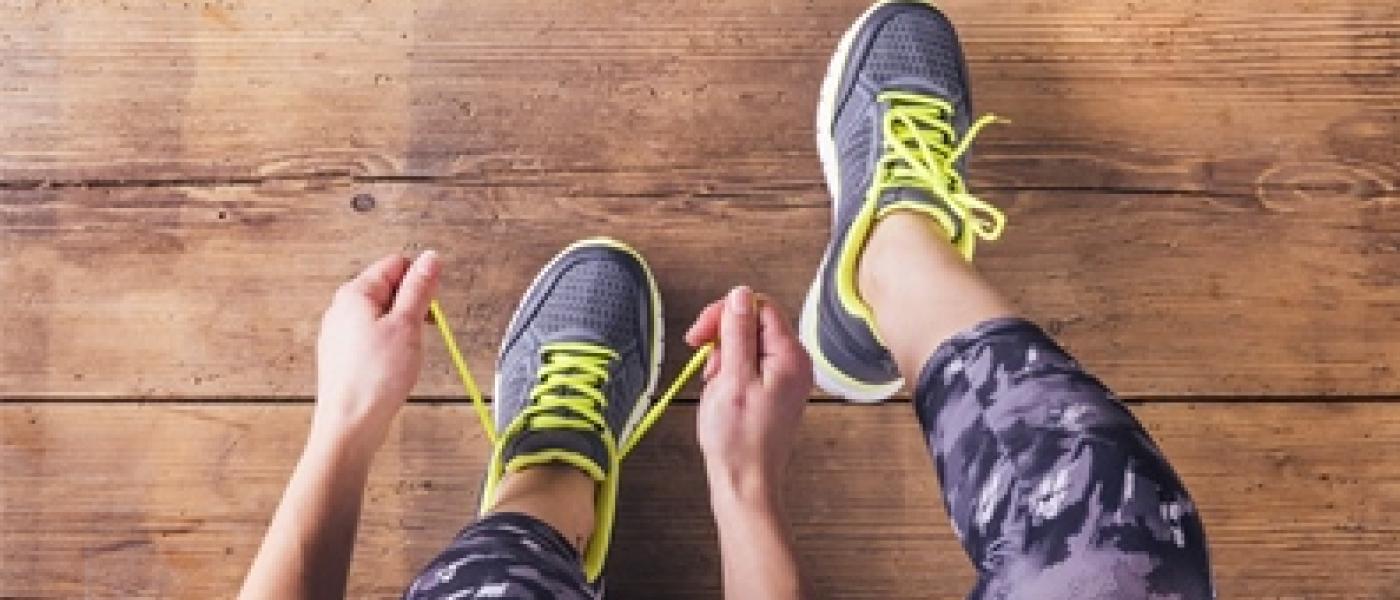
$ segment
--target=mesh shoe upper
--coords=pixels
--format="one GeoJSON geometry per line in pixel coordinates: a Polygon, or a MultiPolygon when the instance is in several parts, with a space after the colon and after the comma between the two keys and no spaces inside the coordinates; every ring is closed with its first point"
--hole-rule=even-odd
{"type": "MultiPolygon", "coordinates": [[[[530,404],[549,345],[564,342],[584,342],[606,347],[617,355],[607,365],[608,378],[599,387],[608,401],[601,412],[615,441],[620,443],[654,377],[655,306],[647,273],[638,259],[628,251],[604,245],[581,245],[562,254],[543,270],[526,294],[506,334],[498,364],[495,403],[496,431],[506,431],[511,422],[530,404]]],[[[528,433],[505,441],[504,458],[546,447],[565,447],[592,457],[600,466],[607,465],[606,450],[598,436],[578,435],[571,431],[543,431],[528,433]]]]}
{"type": "Polygon", "coordinates": [[[578,469],[599,483],[595,500],[595,529],[583,551],[583,567],[590,583],[599,579],[609,548],[619,486],[620,461],[642,430],[636,427],[643,416],[653,421],[660,413],[648,414],[660,360],[660,299],[655,283],[639,254],[620,242],[601,238],[578,242],[561,253],[539,273],[512,319],[501,347],[495,388],[493,452],[481,496],[481,513],[489,512],[505,474],[543,464],[564,464],[578,469]]]}
{"type": "MultiPolygon", "coordinates": [[[[881,94],[894,91],[931,96],[949,105],[951,128],[944,140],[950,147],[969,130],[971,108],[963,56],[952,24],[939,12],[927,4],[915,2],[887,2],[869,11],[852,35],[843,61],[839,56],[827,78],[838,78],[832,97],[823,99],[833,106],[831,113],[818,116],[831,122],[818,124],[820,130],[829,131],[834,153],[822,153],[833,203],[833,235],[803,318],[811,332],[803,337],[816,361],[829,366],[843,382],[834,382],[838,388],[829,390],[870,400],[895,393],[901,381],[896,364],[872,328],[872,321],[852,312],[849,302],[842,302],[839,281],[842,276],[854,279],[853,266],[838,260],[848,243],[863,246],[869,223],[856,223],[863,212],[876,214],[893,203],[923,205],[950,215],[954,212],[941,196],[914,187],[887,189],[874,199],[875,207],[866,206],[881,157],[886,152],[885,123],[892,104],[881,99],[881,94]]],[[[948,217],[954,239],[963,234],[959,220],[948,217]]],[[[960,158],[953,164],[961,176],[964,161],[960,158]]]]}
{"type": "Polygon", "coordinates": [[[850,214],[846,218],[852,218],[873,182],[872,178],[881,149],[880,134],[885,107],[876,100],[880,92],[894,89],[927,93],[950,102],[956,108],[952,122],[959,135],[966,131],[971,113],[963,55],[953,25],[939,12],[927,4],[898,2],[880,6],[870,14],[848,52],[838,92],[832,129],[838,150],[841,185],[837,206],[850,214]]]}

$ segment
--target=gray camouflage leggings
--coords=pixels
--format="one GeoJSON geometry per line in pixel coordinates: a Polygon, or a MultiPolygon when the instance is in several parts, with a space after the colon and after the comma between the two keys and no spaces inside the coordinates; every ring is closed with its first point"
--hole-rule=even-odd
{"type": "MultiPolygon", "coordinates": [[[[975,600],[1211,599],[1213,595],[1207,548],[1200,520],[1180,480],[1129,410],[1036,326],[1021,319],[996,319],[981,324],[945,342],[928,361],[917,383],[914,406],[936,465],[952,525],[977,570],[979,579],[967,598],[975,600]]],[[[464,530],[449,548],[425,569],[405,595],[409,598],[596,598],[602,594],[586,585],[576,551],[548,525],[524,514],[491,515],[464,530]]]]}
{"type": "Polygon", "coordinates": [[[915,391],[915,407],[942,484],[944,503],[955,531],[979,574],[972,599],[1206,599],[1214,596],[1203,526],[1185,489],[1167,461],[1128,409],[1035,325],[1022,319],[997,319],[983,323],[946,341],[926,364],[915,391]]]}
{"type": "Polygon", "coordinates": [[[587,584],[579,553],[551,526],[531,516],[517,513],[496,513],[483,518],[462,530],[446,550],[432,561],[409,587],[404,597],[409,599],[528,598],[592,599],[602,596],[587,584]]]}

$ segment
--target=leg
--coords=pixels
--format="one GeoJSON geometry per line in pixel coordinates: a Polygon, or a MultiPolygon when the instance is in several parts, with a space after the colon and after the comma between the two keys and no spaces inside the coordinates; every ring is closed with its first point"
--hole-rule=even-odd
{"type": "Polygon", "coordinates": [[[881,400],[898,392],[908,377],[918,376],[914,403],[944,487],[945,503],[956,531],[980,574],[971,598],[1210,598],[1212,593],[1202,525],[1181,483],[1129,411],[1034,325],[1013,317],[1013,310],[968,265],[978,242],[996,240],[1005,224],[1004,215],[969,192],[965,184],[968,144],[988,118],[972,120],[966,62],[948,18],[924,2],[889,0],[875,4],[847,31],[831,61],[818,106],[818,146],[833,201],[833,234],[804,307],[800,336],[813,358],[815,380],[826,390],[853,400],[881,400]]]}
{"type": "Polygon", "coordinates": [[[414,581],[404,596],[413,600],[435,598],[548,598],[585,599],[599,597],[587,582],[580,560],[580,549],[585,547],[593,526],[595,482],[577,469],[555,465],[542,465],[505,476],[502,482],[498,501],[491,513],[464,529],[447,549],[430,563],[414,581]]]}
{"type": "Polygon", "coordinates": [[[492,420],[482,423],[492,435],[493,449],[481,495],[481,520],[463,531],[446,553],[434,560],[408,591],[407,597],[595,598],[612,531],[622,451],[646,432],[637,424],[648,411],[661,362],[661,305],[654,278],[639,254],[621,242],[602,238],[579,241],[558,254],[539,274],[510,321],[497,365],[492,420]]]}
{"type": "Polygon", "coordinates": [[[1013,309],[948,243],[935,222],[917,213],[899,211],[880,221],[862,254],[857,277],[861,294],[871,305],[884,341],[900,370],[906,377],[918,374],[925,361],[944,340],[981,322],[1014,314],[1013,309]]]}
{"type": "Polygon", "coordinates": [[[861,262],[862,294],[870,301],[884,339],[904,373],[920,373],[915,390],[915,407],[942,482],[945,505],[958,535],[980,575],[970,598],[1124,599],[1151,598],[1205,599],[1213,597],[1203,526],[1186,491],[1159,450],[1124,405],[1033,324],[1010,316],[1012,311],[921,216],[897,214],[879,223],[861,262]]]}
{"type": "Polygon", "coordinates": [[[595,526],[595,499],[597,484],[583,472],[568,466],[548,463],[506,475],[503,479],[492,513],[522,513],[531,515],[549,524],[578,550],[585,549],[595,526]]]}

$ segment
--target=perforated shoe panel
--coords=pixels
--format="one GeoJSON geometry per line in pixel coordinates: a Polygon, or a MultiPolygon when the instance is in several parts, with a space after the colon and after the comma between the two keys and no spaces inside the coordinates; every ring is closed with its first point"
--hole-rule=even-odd
{"type": "MultiPolygon", "coordinates": [[[[877,97],[887,91],[911,92],[941,98],[954,107],[951,123],[958,139],[969,129],[971,108],[964,59],[957,35],[948,19],[928,3],[909,1],[890,1],[871,10],[850,35],[845,55],[835,57],[828,78],[836,84],[823,99],[835,112],[821,116],[830,119],[829,128],[831,151],[823,154],[823,165],[836,189],[829,190],[833,197],[834,227],[822,269],[809,295],[810,310],[804,311],[804,321],[810,325],[804,344],[847,383],[835,379],[834,384],[846,386],[837,393],[857,393],[866,398],[875,398],[898,388],[899,369],[866,321],[850,313],[839,300],[838,258],[850,235],[852,223],[864,205],[882,152],[885,107],[877,97]]],[[[900,199],[936,203],[944,202],[921,191],[910,190],[879,197],[877,206],[900,199]]]]}
{"type": "Polygon", "coordinates": [[[953,127],[960,137],[970,124],[971,105],[964,59],[958,38],[952,25],[944,15],[929,5],[919,2],[893,2],[880,7],[871,14],[852,44],[844,64],[833,129],[841,176],[838,205],[843,217],[853,204],[857,207],[869,188],[880,152],[883,107],[876,101],[879,93],[892,90],[914,91],[933,95],[948,101],[955,107],[953,127]]]}
{"type": "Polygon", "coordinates": [[[503,429],[528,402],[530,390],[537,383],[541,347],[548,342],[589,342],[612,348],[619,357],[610,365],[608,382],[602,387],[608,403],[603,413],[614,433],[620,434],[637,400],[648,384],[652,360],[653,300],[645,269],[632,254],[620,249],[600,246],[583,246],[559,257],[542,272],[524,298],[507,332],[498,366],[496,425],[503,429]]]}

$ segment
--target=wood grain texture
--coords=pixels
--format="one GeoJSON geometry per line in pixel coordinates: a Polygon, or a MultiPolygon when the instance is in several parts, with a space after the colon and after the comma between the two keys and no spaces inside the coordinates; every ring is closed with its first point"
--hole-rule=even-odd
{"type": "MultiPolygon", "coordinates": [[[[741,281],[770,291],[795,308],[825,238],[825,196],[811,139],[815,94],[828,51],[863,2],[592,2],[476,3],[381,1],[352,6],[259,0],[247,2],[18,3],[0,9],[0,329],[0,397],[299,397],[308,394],[314,318],[335,282],[381,251],[435,246],[451,258],[447,299],[479,372],[488,372],[499,332],[530,275],[555,249],[580,236],[607,232],[637,242],[653,260],[668,290],[670,331],[679,331],[701,303],[741,281]],[[371,194],[376,207],[361,215],[349,207],[356,194],[371,194]]],[[[979,258],[985,272],[1127,396],[1373,394],[1400,390],[1397,234],[1397,8],[1381,0],[1137,4],[1016,0],[1004,3],[947,2],[943,7],[962,28],[980,106],[1015,120],[980,139],[973,167],[975,187],[1012,212],[1011,232],[979,258]]],[[[438,351],[423,394],[457,393],[438,351]]]]}
{"type": "MultiPolygon", "coordinates": [[[[238,585],[299,449],[307,418],[317,317],[335,285],[382,252],[437,247],[450,261],[443,299],[479,377],[489,376],[498,337],[533,271],[573,238],[607,233],[636,243],[659,273],[673,338],[703,303],[736,283],[751,283],[796,309],[825,240],[828,212],[812,138],[816,93],[829,51],[865,0],[680,2],[368,0],[5,2],[0,22],[0,597],[222,597],[238,585]]],[[[1222,598],[1400,599],[1400,403],[1347,403],[1337,395],[1394,396],[1400,385],[1400,7],[1390,0],[948,1],[939,3],[958,25],[971,65],[976,106],[1014,121],[985,131],[972,158],[972,187],[1010,213],[1008,236],[978,254],[985,273],[1125,397],[1197,399],[1138,408],[1196,495],[1210,532],[1222,598]],[[1261,396],[1319,397],[1300,403],[1259,402],[1261,396]]],[[[908,406],[858,407],[823,404],[812,407],[789,488],[803,562],[819,590],[834,598],[961,598],[971,576],[941,514],[936,485],[908,406]]],[[[355,597],[391,597],[470,515],[485,449],[465,407],[414,403],[376,465],[352,583],[355,597]]],[[[611,582],[612,597],[717,598],[718,564],[692,430],[693,406],[679,406],[629,465],[611,582]]],[[[439,343],[431,339],[421,396],[460,396],[439,343]]],[[[687,354],[672,341],[668,373],[687,354]]]]}
{"type": "MultiPolygon", "coordinates": [[[[838,35],[867,4],[862,0],[762,3],[754,0],[629,2],[622,0],[460,3],[388,0],[352,5],[272,0],[194,3],[144,1],[10,4],[0,20],[4,114],[0,116],[0,179],[13,186],[82,183],[140,185],[183,179],[233,183],[271,178],[446,177],[480,181],[484,172],[607,181],[617,173],[672,174],[656,184],[677,193],[748,193],[754,184],[817,186],[810,129],[819,79],[838,35]]],[[[1400,11],[1387,0],[1235,0],[1223,3],[1012,0],[993,4],[959,0],[939,3],[961,28],[980,106],[1016,121],[981,145],[976,179],[985,187],[1111,189],[1253,196],[1262,188],[1287,194],[1297,187],[1352,185],[1371,195],[1395,192],[1396,68],[1400,11]]]]}
{"type": "MultiPolygon", "coordinates": [[[[9,597],[223,597],[238,585],[298,453],[309,415],[307,406],[280,404],[207,405],[11,404],[0,407],[0,491],[0,594],[9,597]]],[[[1207,523],[1221,598],[1389,599],[1400,592],[1400,459],[1392,450],[1400,441],[1400,407],[1384,404],[1266,403],[1250,405],[1159,404],[1136,409],[1190,487],[1207,523]]],[[[810,407],[789,483],[789,504],[804,568],[827,598],[956,598],[964,594],[972,576],[941,512],[934,476],[908,405],[860,406],[821,404],[810,407]]],[[[411,405],[375,464],[352,575],[352,597],[391,597],[471,516],[485,448],[468,407],[411,405]]],[[[611,564],[610,591],[618,598],[717,598],[718,558],[693,429],[694,406],[681,406],[671,413],[626,466],[618,536],[611,564]]]]}
{"type": "MultiPolygon", "coordinates": [[[[319,314],[336,285],[383,252],[433,246],[448,258],[443,300],[478,376],[489,375],[506,321],[531,277],[560,248],[581,235],[610,234],[631,241],[647,255],[666,295],[671,368],[689,353],[677,340],[703,303],[741,282],[769,292],[792,311],[798,307],[825,241],[827,212],[822,200],[631,198],[575,187],[488,189],[440,184],[335,184],[316,189],[193,187],[11,191],[40,222],[0,225],[6,267],[1,272],[0,395],[7,397],[307,397],[313,392],[312,353],[319,314]],[[362,214],[350,207],[355,194],[372,194],[376,207],[362,214]]],[[[1000,288],[1126,397],[1385,394],[1400,388],[1394,357],[1400,356],[1400,213],[1386,204],[1327,194],[1244,205],[1193,196],[1154,196],[1149,203],[1118,194],[1023,191],[1001,197],[1013,225],[1003,241],[982,249],[977,263],[1000,288]]],[[[460,395],[439,340],[429,339],[429,370],[417,393],[441,398],[460,395]]]]}

